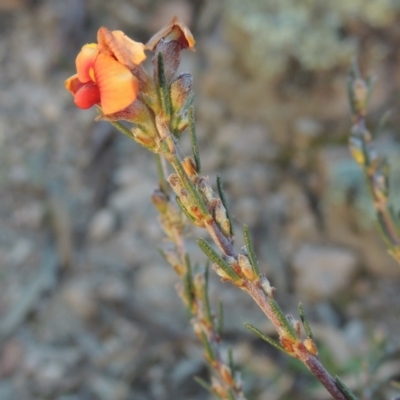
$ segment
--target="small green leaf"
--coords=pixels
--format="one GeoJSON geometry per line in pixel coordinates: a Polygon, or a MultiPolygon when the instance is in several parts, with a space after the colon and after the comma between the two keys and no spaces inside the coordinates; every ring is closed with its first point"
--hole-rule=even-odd
{"type": "Polygon", "coordinates": [[[157,250],[163,259],[168,263],[168,259],[167,258],[164,250],[160,248],[157,248],[157,250]]]}
{"type": "Polygon", "coordinates": [[[201,378],[197,376],[195,376],[194,379],[197,383],[210,393],[212,394],[216,394],[215,393],[213,390],[211,385],[207,382],[201,378]]]}
{"type": "Polygon", "coordinates": [[[250,262],[252,266],[254,275],[258,277],[260,275],[258,267],[258,264],[253,244],[250,233],[249,228],[247,225],[243,225],[243,232],[245,244],[247,249],[250,262]]]}
{"type": "Polygon", "coordinates": [[[159,179],[160,187],[163,193],[168,196],[168,195],[170,191],[170,187],[166,179],[165,175],[165,171],[163,165],[163,161],[160,154],[156,154],[155,156],[156,160],[157,171],[159,179]]]}
{"type": "Polygon", "coordinates": [[[335,382],[338,387],[340,390],[348,400],[358,400],[358,399],[352,392],[337,375],[335,378],[335,382]]]}
{"type": "Polygon", "coordinates": [[[203,287],[202,296],[202,301],[203,299],[205,317],[207,321],[208,321],[210,325],[213,325],[213,322],[211,310],[209,300],[208,286],[209,282],[209,266],[207,265],[205,270],[204,273],[204,279],[205,283],[203,287]]]}
{"type": "Polygon", "coordinates": [[[197,225],[197,222],[192,215],[191,215],[183,204],[179,197],[177,196],[175,200],[181,210],[189,220],[190,221],[195,225],[197,225]]]}
{"type": "Polygon", "coordinates": [[[225,208],[227,217],[229,221],[230,227],[230,235],[233,236],[234,234],[233,230],[233,226],[231,217],[227,203],[226,197],[225,194],[223,187],[222,181],[219,174],[217,176],[217,187],[219,195],[223,205],[225,208]]]}
{"type": "Polygon", "coordinates": [[[201,339],[203,343],[203,345],[208,356],[208,357],[211,361],[215,361],[215,355],[210,343],[204,331],[202,331],[201,334],[201,339]]]}
{"type": "Polygon", "coordinates": [[[198,146],[197,143],[197,137],[195,127],[194,108],[192,104],[188,110],[188,124],[189,132],[194,159],[196,166],[197,172],[200,173],[201,171],[201,164],[198,146]]]}
{"type": "Polygon", "coordinates": [[[284,352],[287,354],[289,354],[278,342],[261,332],[261,331],[252,325],[248,323],[245,323],[246,328],[253,332],[263,340],[279,350],[284,352]]]}
{"type": "Polygon", "coordinates": [[[122,124],[118,122],[114,121],[109,121],[111,124],[112,125],[119,131],[130,138],[131,139],[135,140],[135,138],[131,131],[122,124]]]}
{"type": "Polygon", "coordinates": [[[190,259],[188,254],[186,252],[185,257],[186,272],[183,280],[185,293],[186,293],[186,297],[188,300],[190,310],[192,307],[194,298],[193,297],[194,290],[193,289],[193,280],[191,264],[190,259]]]}
{"type": "Polygon", "coordinates": [[[172,157],[171,162],[176,172],[181,179],[183,185],[190,195],[192,200],[195,204],[201,211],[204,216],[209,214],[208,210],[200,194],[193,183],[187,175],[178,157],[174,154],[172,157]]]}
{"type": "Polygon", "coordinates": [[[169,118],[171,114],[171,108],[169,91],[166,79],[164,65],[164,61],[163,56],[160,51],[157,56],[157,71],[159,95],[161,107],[165,115],[169,118]]]}
{"type": "Polygon", "coordinates": [[[308,320],[305,314],[305,312],[303,304],[300,302],[298,306],[299,313],[304,329],[306,333],[309,338],[313,339],[313,336],[311,328],[308,322],[308,320]]]}
{"type": "Polygon", "coordinates": [[[286,334],[290,336],[293,340],[296,340],[297,338],[294,328],[287,318],[284,314],[277,302],[273,299],[269,297],[268,301],[276,317],[277,317],[281,324],[281,326],[284,330],[286,334]]]}
{"type": "Polygon", "coordinates": [[[236,281],[240,279],[239,277],[229,264],[224,261],[216,252],[204,239],[200,238],[197,241],[197,242],[202,251],[206,254],[210,261],[216,264],[234,281],[236,281]]]}

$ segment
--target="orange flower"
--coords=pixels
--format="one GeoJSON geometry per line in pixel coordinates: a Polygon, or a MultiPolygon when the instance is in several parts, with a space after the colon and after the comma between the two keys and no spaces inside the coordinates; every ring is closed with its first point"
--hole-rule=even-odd
{"type": "Polygon", "coordinates": [[[139,89],[139,80],[132,74],[131,70],[146,58],[144,51],[145,46],[128,38],[122,31],[109,31],[106,27],[101,27],[98,32],[98,44],[86,44],[76,58],[77,73],[65,81],[66,89],[72,93],[76,106],[84,109],[89,108],[96,104],[100,105],[104,114],[111,114],[119,111],[127,107],[136,99],[139,89]]]}
{"type": "Polygon", "coordinates": [[[146,49],[154,51],[157,45],[161,39],[165,39],[167,41],[175,41],[179,42],[184,49],[187,48],[194,50],[195,41],[193,36],[188,27],[181,21],[175,16],[168,25],[163,28],[158,32],[150,39],[146,45],[146,49]]]}

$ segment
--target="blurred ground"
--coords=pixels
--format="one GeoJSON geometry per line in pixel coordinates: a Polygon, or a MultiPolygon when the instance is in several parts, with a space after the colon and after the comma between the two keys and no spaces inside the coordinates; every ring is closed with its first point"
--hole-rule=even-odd
{"type": "MultiPolygon", "coordinates": [[[[394,348],[400,345],[400,268],[389,258],[374,228],[370,204],[363,190],[362,177],[347,151],[346,138],[350,124],[346,95],[346,72],[352,56],[358,53],[364,70],[376,73],[378,81],[371,108],[372,126],[387,107],[394,110],[391,125],[379,140],[379,148],[392,162],[394,201],[399,203],[400,172],[398,135],[400,11],[394,0],[318,2],[312,1],[247,1],[244,9],[239,1],[75,0],[1,0],[0,5],[0,316],[0,400],[58,399],[63,400],[133,400],[208,399],[209,395],[193,381],[193,375],[208,377],[201,353],[173,287],[176,279],[155,250],[162,238],[149,198],[157,181],[151,155],[114,131],[107,123],[94,123],[95,111],[79,111],[64,88],[64,80],[74,73],[74,59],[82,44],[94,41],[98,26],[124,30],[129,36],[144,42],[176,13],[190,25],[197,39],[197,52],[184,55],[181,69],[194,73],[198,130],[204,172],[214,179],[218,170],[222,174],[237,225],[245,222],[252,227],[262,267],[278,290],[278,299],[287,312],[294,312],[300,299],[309,312],[327,369],[357,387],[369,361],[378,361],[384,340],[394,348]]],[[[325,399],[329,398],[298,363],[281,356],[246,332],[242,322],[250,322],[268,331],[270,326],[248,298],[212,277],[212,301],[224,301],[226,320],[226,343],[234,347],[234,357],[243,372],[244,387],[249,399],[272,400],[325,399]]],[[[381,382],[400,374],[399,353],[372,374],[381,382]]],[[[374,399],[391,399],[397,392],[385,383],[374,399]]],[[[193,243],[193,253],[201,257],[193,243]]]]}

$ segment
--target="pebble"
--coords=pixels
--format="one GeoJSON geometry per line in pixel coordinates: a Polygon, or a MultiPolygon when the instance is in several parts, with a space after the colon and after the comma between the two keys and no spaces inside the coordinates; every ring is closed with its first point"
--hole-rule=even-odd
{"type": "Polygon", "coordinates": [[[89,236],[92,240],[97,241],[101,241],[105,239],[110,236],[116,227],[117,223],[116,217],[113,211],[109,209],[103,209],[96,212],[91,221],[89,227],[89,236]]]}
{"type": "Polygon", "coordinates": [[[69,283],[63,290],[62,295],[65,301],[72,309],[76,314],[82,318],[86,319],[90,319],[96,315],[97,309],[96,303],[91,285],[89,280],[78,280],[69,283]]]}

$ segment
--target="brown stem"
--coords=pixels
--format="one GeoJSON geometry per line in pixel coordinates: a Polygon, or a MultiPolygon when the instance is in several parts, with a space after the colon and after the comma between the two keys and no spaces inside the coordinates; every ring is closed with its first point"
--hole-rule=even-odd
{"type": "MultiPolygon", "coordinates": [[[[305,364],[316,378],[317,378],[333,397],[336,400],[347,400],[343,393],[338,388],[334,380],[324,368],[317,358],[310,353],[300,341],[298,342],[295,351],[295,356],[305,364]]],[[[285,333],[285,329],[269,303],[268,297],[261,288],[258,280],[253,282],[247,280],[244,284],[244,288],[258,305],[267,317],[273,324],[279,334],[285,333]]],[[[214,219],[211,219],[211,221],[207,222],[205,228],[221,251],[225,255],[237,258],[237,254],[232,242],[223,233],[214,219]]],[[[177,163],[173,156],[176,153],[174,149],[170,154],[166,153],[166,158],[171,164],[175,171],[179,174],[177,163]]]]}
{"type": "MultiPolygon", "coordinates": [[[[322,384],[333,397],[336,400],[347,400],[343,393],[340,391],[331,375],[327,372],[318,359],[307,350],[302,343],[295,348],[296,351],[296,355],[309,369],[312,373],[322,384]]],[[[259,285],[252,282],[247,282],[245,287],[249,294],[268,318],[269,318],[279,333],[283,330],[280,322],[273,311],[268,301],[268,298],[259,285]]]]}

